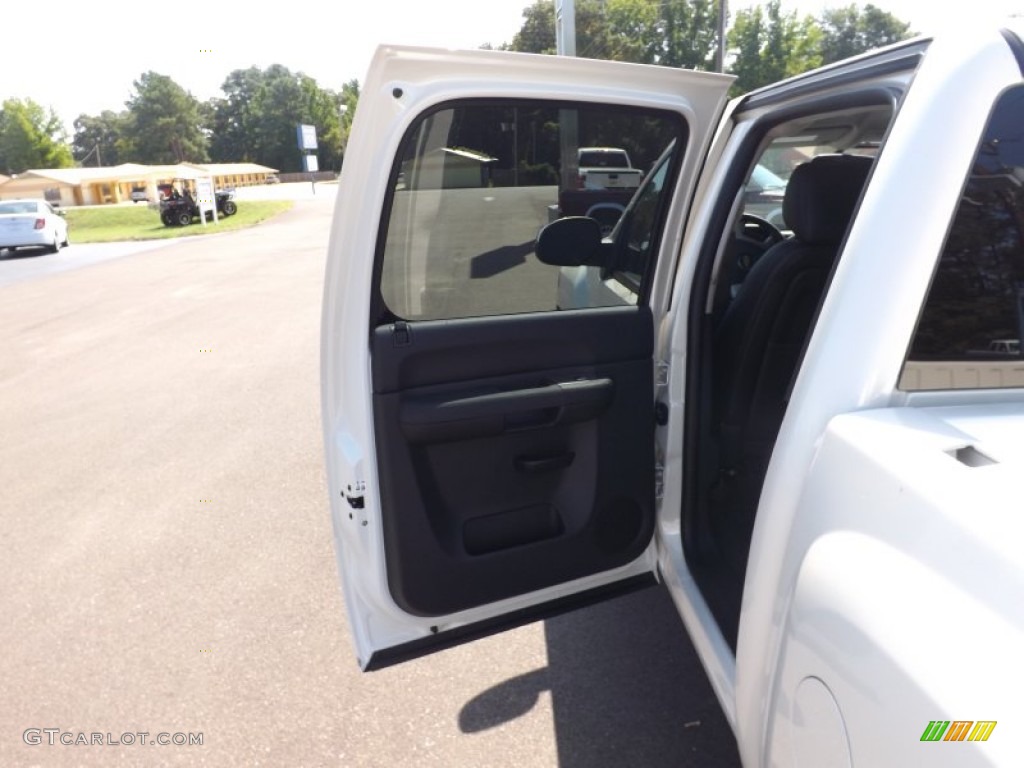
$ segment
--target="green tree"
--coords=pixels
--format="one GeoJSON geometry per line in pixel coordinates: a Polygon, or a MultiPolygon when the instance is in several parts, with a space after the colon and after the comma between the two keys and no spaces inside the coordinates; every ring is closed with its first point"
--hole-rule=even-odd
{"type": "Polygon", "coordinates": [[[871,4],[859,8],[855,3],[847,6],[824,11],[820,17],[819,24],[822,31],[821,50],[822,63],[826,64],[834,62],[908,38],[913,35],[909,24],[871,4]]]}
{"type": "Polygon", "coordinates": [[[738,11],[728,35],[729,47],[735,53],[735,57],[728,70],[737,78],[733,86],[734,93],[741,93],[754,89],[767,82],[761,60],[761,52],[767,38],[765,15],[759,6],[738,11]]]}
{"type": "Polygon", "coordinates": [[[819,20],[807,15],[799,20],[794,12],[783,13],[780,0],[772,0],[764,5],[738,11],[729,34],[729,45],[735,56],[730,71],[738,77],[732,93],[742,93],[812,69],[904,39],[912,34],[908,24],[870,4],[861,9],[856,4],[823,12],[819,20]]]}
{"type": "Polygon", "coordinates": [[[96,116],[81,114],[74,122],[75,132],[72,143],[72,152],[76,162],[85,165],[97,166],[102,165],[111,166],[120,164],[120,152],[117,144],[123,140],[127,116],[125,112],[114,112],[110,110],[105,110],[96,116]]]}
{"type": "MultiPolygon", "coordinates": [[[[870,4],[861,9],[855,5],[824,12],[819,20],[809,15],[800,18],[794,11],[783,11],[782,0],[773,0],[737,11],[727,38],[734,60],[729,70],[738,77],[732,92],[741,93],[807,71],[818,66],[906,38],[911,34],[908,24],[870,4]]],[[[718,0],[576,0],[577,56],[698,69],[711,69],[717,43],[718,0]]],[[[537,0],[523,11],[524,24],[507,47],[511,50],[555,54],[555,17],[553,0],[537,0]]]]}
{"type": "MultiPolygon", "coordinates": [[[[579,0],[576,4],[576,48],[578,56],[680,67],[708,69],[712,65],[717,38],[718,0],[579,0]]],[[[537,0],[523,11],[524,23],[508,48],[517,51],[551,54],[556,53],[554,4],[549,0],[537,0]]]]}
{"type": "Polygon", "coordinates": [[[343,158],[350,134],[352,122],[357,108],[360,91],[358,79],[352,79],[344,84],[339,95],[340,104],[338,109],[341,113],[340,118],[341,149],[343,158]]]}
{"type": "MultiPolygon", "coordinates": [[[[309,100],[309,88],[306,76],[292,73],[284,66],[274,65],[268,70],[270,74],[259,105],[262,124],[259,132],[261,151],[265,164],[287,171],[297,171],[302,169],[301,153],[297,145],[296,126],[302,123],[316,124],[310,118],[308,106],[309,100]]],[[[317,126],[318,144],[322,133],[322,126],[317,126]]]]}
{"type": "Polygon", "coordinates": [[[794,76],[816,68],[823,64],[821,50],[823,33],[820,26],[814,17],[807,15],[799,22],[795,41],[788,58],[786,73],[787,77],[794,76]]]}
{"type": "MultiPolygon", "coordinates": [[[[534,4],[522,10],[524,21],[522,27],[515,35],[511,43],[506,47],[513,51],[546,54],[556,54],[555,17],[554,3],[550,0],[535,0],[534,4]]],[[[582,1],[577,7],[584,4],[582,1]]]]}
{"type": "Polygon", "coordinates": [[[661,37],[657,42],[655,57],[649,62],[669,66],[699,69],[710,69],[713,65],[717,39],[718,3],[711,0],[666,0],[659,2],[653,2],[658,8],[661,37]]]}
{"type": "Polygon", "coordinates": [[[809,17],[799,20],[795,12],[783,13],[780,0],[770,0],[764,5],[738,11],[729,34],[729,45],[736,55],[728,70],[737,77],[732,93],[741,93],[761,87],[818,66],[821,58],[816,49],[816,41],[820,40],[820,33],[813,18],[809,17]]]}
{"type": "Polygon", "coordinates": [[[258,150],[255,161],[285,171],[301,170],[301,158],[296,139],[296,125],[301,122],[301,116],[303,99],[300,79],[287,68],[276,63],[263,72],[251,108],[256,118],[255,124],[250,127],[250,136],[258,150]]]}
{"type": "Polygon", "coordinates": [[[122,160],[149,164],[171,164],[184,161],[203,162],[208,159],[206,128],[199,102],[189,93],[168,76],[151,71],[145,73],[134,83],[135,93],[126,104],[128,110],[122,137],[117,146],[122,160]]]}
{"type": "Polygon", "coordinates": [[[300,122],[312,125],[316,127],[318,147],[317,154],[319,167],[323,170],[340,170],[342,158],[341,100],[337,94],[329,90],[320,88],[314,78],[304,75],[300,75],[303,102],[300,122]]]}
{"type": "Polygon", "coordinates": [[[251,161],[286,171],[296,171],[302,168],[301,154],[297,147],[296,128],[297,124],[313,124],[317,129],[319,165],[323,168],[339,169],[351,114],[342,114],[341,105],[351,105],[352,112],[359,92],[356,82],[354,96],[344,91],[340,94],[320,87],[314,79],[301,73],[294,73],[279,63],[262,70],[256,67],[232,72],[222,86],[225,98],[213,100],[210,105],[212,134],[211,155],[215,161],[251,161]]]}
{"type": "MultiPolygon", "coordinates": [[[[549,54],[556,54],[555,18],[554,3],[550,0],[535,0],[534,4],[523,10],[524,24],[514,37],[509,49],[516,51],[549,54]]],[[[608,27],[604,14],[604,8],[601,0],[579,0],[575,7],[576,43],[577,55],[586,58],[610,58],[610,47],[608,37],[608,27]]]]}
{"type": "Polygon", "coordinates": [[[259,128],[258,101],[262,98],[263,72],[257,66],[242,70],[235,70],[228,75],[221,87],[224,97],[212,99],[209,104],[212,113],[211,128],[210,157],[216,162],[258,162],[262,158],[258,134],[259,128]]]}
{"type": "Polygon", "coordinates": [[[605,6],[605,15],[600,21],[607,26],[606,35],[608,39],[608,58],[613,60],[635,62],[652,62],[657,56],[661,34],[659,28],[659,17],[657,4],[641,0],[619,0],[605,6]]]}
{"type": "Polygon", "coordinates": [[[0,108],[0,170],[7,174],[19,173],[36,168],[57,168],[73,166],[73,158],[67,143],[64,128],[53,109],[47,110],[31,99],[7,99],[0,108]]]}

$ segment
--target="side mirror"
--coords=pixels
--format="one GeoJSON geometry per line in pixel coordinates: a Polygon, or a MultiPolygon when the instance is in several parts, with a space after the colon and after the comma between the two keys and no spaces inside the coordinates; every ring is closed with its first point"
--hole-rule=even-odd
{"type": "Polygon", "coordinates": [[[579,266],[610,266],[611,258],[613,254],[612,245],[603,241],[600,225],[592,218],[580,216],[572,216],[555,220],[544,227],[538,235],[535,252],[538,259],[543,263],[554,266],[574,267],[579,266]]]}

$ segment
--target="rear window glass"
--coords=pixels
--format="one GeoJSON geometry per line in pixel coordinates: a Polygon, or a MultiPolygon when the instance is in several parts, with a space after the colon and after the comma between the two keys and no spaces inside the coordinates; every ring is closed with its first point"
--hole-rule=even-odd
{"type": "Polygon", "coordinates": [[[38,204],[34,202],[12,202],[8,203],[0,203],[0,214],[14,214],[37,213],[39,208],[38,204]]]}
{"type": "Polygon", "coordinates": [[[1020,340],[1024,332],[1024,85],[1005,92],[996,104],[966,184],[913,340],[901,382],[902,389],[950,389],[1024,386],[1024,361],[1021,357],[1020,340]]]}
{"type": "Polygon", "coordinates": [[[628,162],[627,157],[624,153],[618,152],[581,152],[579,162],[580,167],[613,167],[617,168],[628,167],[628,162]]]}

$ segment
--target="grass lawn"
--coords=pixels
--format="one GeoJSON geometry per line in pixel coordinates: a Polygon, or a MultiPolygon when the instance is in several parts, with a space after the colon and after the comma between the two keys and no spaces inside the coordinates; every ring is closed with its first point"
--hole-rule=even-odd
{"type": "Polygon", "coordinates": [[[146,206],[116,206],[74,209],[65,209],[71,243],[82,243],[172,238],[229,231],[250,227],[268,218],[291,208],[293,201],[242,201],[237,203],[238,213],[230,217],[219,217],[217,225],[210,222],[205,227],[197,221],[188,227],[166,226],[160,220],[159,212],[146,206]]]}

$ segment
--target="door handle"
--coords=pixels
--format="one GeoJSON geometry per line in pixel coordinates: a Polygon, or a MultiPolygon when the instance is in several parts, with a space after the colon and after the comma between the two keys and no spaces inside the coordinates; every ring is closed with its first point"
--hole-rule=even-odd
{"type": "Polygon", "coordinates": [[[561,454],[532,457],[523,456],[514,458],[514,465],[517,471],[524,473],[539,473],[564,469],[572,465],[575,456],[575,452],[566,452],[561,454]]]}

